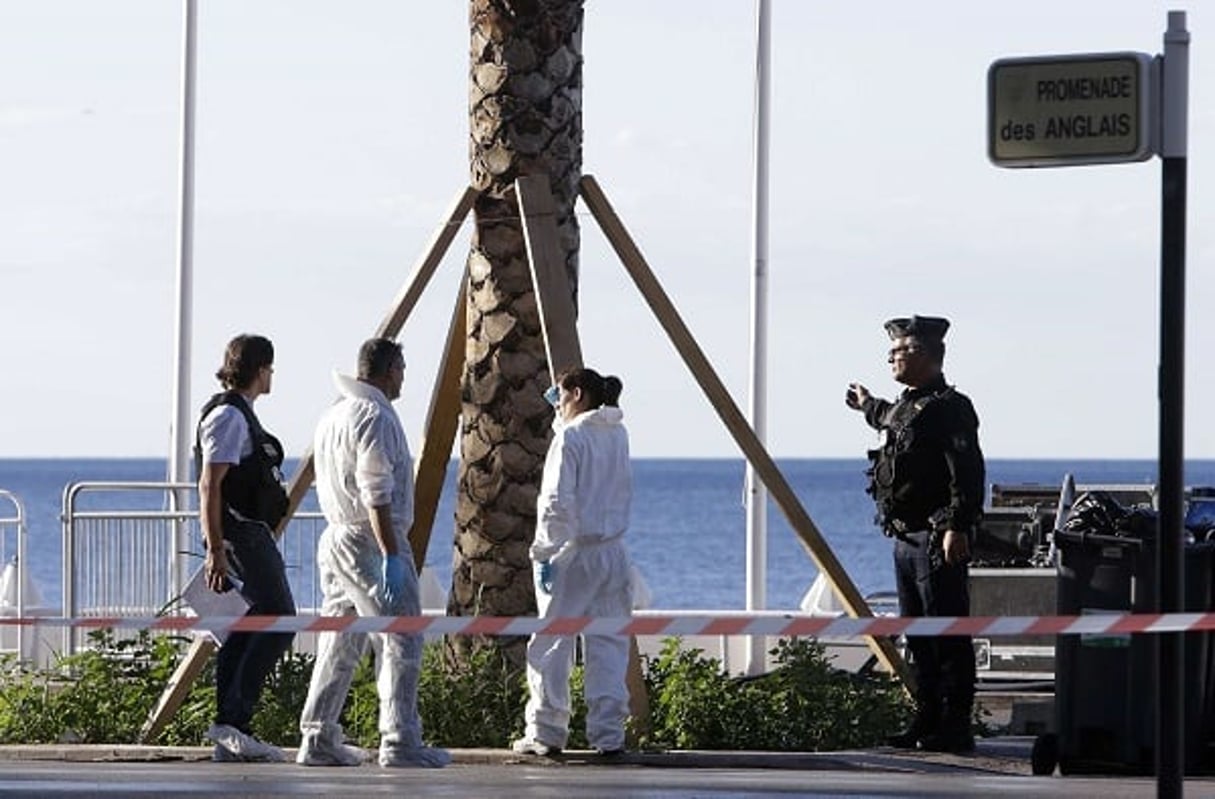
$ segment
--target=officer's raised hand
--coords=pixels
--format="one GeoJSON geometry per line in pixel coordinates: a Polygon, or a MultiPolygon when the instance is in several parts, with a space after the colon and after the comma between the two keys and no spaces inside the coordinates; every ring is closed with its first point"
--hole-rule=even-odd
{"type": "Polygon", "coordinates": [[[968,537],[963,533],[951,529],[945,531],[942,541],[942,546],[945,562],[951,565],[958,565],[967,563],[970,557],[968,537]]]}
{"type": "Polygon", "coordinates": [[[862,410],[865,403],[871,396],[867,388],[858,383],[850,383],[846,393],[846,404],[851,408],[855,410],[862,410]]]}

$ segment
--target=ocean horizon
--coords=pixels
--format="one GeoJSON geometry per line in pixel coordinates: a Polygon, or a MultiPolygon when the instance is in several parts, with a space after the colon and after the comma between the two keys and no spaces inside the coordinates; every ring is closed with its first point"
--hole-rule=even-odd
{"type": "MultiPolygon", "coordinates": [[[[740,458],[635,458],[634,463],[634,506],[627,544],[652,593],[653,607],[671,609],[741,609],[745,607],[745,548],[744,461],[740,458]]],[[[840,562],[863,594],[891,588],[890,545],[873,523],[873,503],[865,492],[867,461],[856,458],[777,458],[778,467],[840,562]]],[[[30,571],[46,605],[61,603],[62,527],[60,517],[65,487],[82,482],[163,482],[168,469],[165,458],[46,458],[0,459],[0,488],[13,493],[24,506],[28,535],[30,571]]],[[[1156,483],[1157,461],[1146,459],[988,459],[988,485],[1033,484],[1060,486],[1068,473],[1081,485],[1156,483]]],[[[767,607],[783,609],[796,608],[818,571],[776,504],[768,501],[767,607]]],[[[445,589],[450,587],[456,463],[450,461],[424,565],[433,569],[445,589]]],[[[1215,486],[1215,459],[1187,460],[1184,479],[1187,486],[1215,486]]],[[[287,557],[293,585],[312,586],[314,566],[309,552],[287,557]]],[[[124,494],[122,500],[143,510],[163,509],[163,493],[124,494]]],[[[85,509],[117,508],[118,498],[102,493],[85,496],[85,509]]],[[[7,562],[15,553],[15,539],[7,530],[0,540],[0,554],[7,562]]],[[[13,508],[0,504],[0,518],[11,517],[13,508]]],[[[292,475],[297,461],[289,459],[285,474],[292,475]]],[[[303,509],[317,507],[311,493],[303,509]]]]}

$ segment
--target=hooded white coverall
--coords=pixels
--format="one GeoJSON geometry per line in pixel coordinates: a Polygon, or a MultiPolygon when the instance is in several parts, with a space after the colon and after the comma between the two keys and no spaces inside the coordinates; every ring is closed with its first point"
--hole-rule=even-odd
{"type": "MultiPolygon", "coordinates": [[[[541,618],[578,616],[619,617],[631,615],[630,561],[622,539],[629,523],[632,489],[628,439],[620,408],[602,407],[582,413],[563,425],[558,422],[546,458],[537,506],[537,528],[530,554],[535,564],[550,560],[552,571],[551,596],[537,585],[538,610],[541,618]]],[[[569,680],[573,662],[573,637],[533,635],[527,646],[528,701],[525,712],[525,737],[553,747],[566,747],[570,714],[569,680]]],[[[629,645],[627,636],[588,635],[584,637],[585,690],[588,707],[587,736],[591,747],[607,752],[623,749],[629,697],[626,682],[629,645]]]]}
{"type": "MultiPolygon", "coordinates": [[[[421,615],[419,591],[407,535],[413,520],[413,480],[411,455],[399,417],[382,390],[335,372],[334,379],[342,396],[319,421],[313,443],[318,499],[327,523],[318,543],[317,561],[324,597],[321,615],[421,615]],[[383,556],[370,521],[371,508],[389,503],[398,550],[406,564],[405,590],[395,604],[389,604],[380,584],[383,556]]],[[[385,765],[443,765],[432,760],[447,756],[443,751],[423,747],[417,698],[422,642],[420,634],[375,633],[370,636],[377,664],[377,688],[379,699],[380,764],[385,765]]],[[[303,739],[300,744],[326,753],[341,746],[344,734],[339,721],[355,669],[367,643],[367,634],[325,632],[319,635],[317,657],[300,724],[303,739]]]]}

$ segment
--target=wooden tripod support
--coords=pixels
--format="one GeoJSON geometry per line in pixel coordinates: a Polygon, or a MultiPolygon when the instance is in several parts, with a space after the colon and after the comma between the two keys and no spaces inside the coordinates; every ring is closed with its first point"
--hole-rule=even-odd
{"type": "MultiPolygon", "coordinates": [[[[852,617],[871,617],[872,612],[727,391],[594,178],[588,175],[580,180],[581,195],[621,262],[741,451],[755,469],[816,565],[825,575],[847,611],[852,617]]],[[[550,371],[553,377],[568,367],[582,365],[575,310],[558,241],[555,205],[545,176],[528,176],[515,182],[550,371]]],[[[462,281],[431,399],[421,453],[415,465],[415,521],[409,536],[416,566],[421,569],[458,424],[460,406],[459,387],[464,358],[466,276],[462,281]]],[[[465,187],[456,198],[375,335],[396,338],[473,205],[477,192],[465,187]]],[[[142,742],[154,741],[179,707],[216,646],[209,638],[197,638],[190,646],[140,733],[142,742]]],[[[881,663],[910,691],[914,689],[913,676],[890,639],[867,637],[866,641],[881,663]]],[[[275,534],[280,536],[314,480],[312,452],[306,451],[289,485],[290,509],[275,534]]],[[[648,721],[648,704],[634,638],[628,675],[633,716],[643,725],[648,721]]]]}

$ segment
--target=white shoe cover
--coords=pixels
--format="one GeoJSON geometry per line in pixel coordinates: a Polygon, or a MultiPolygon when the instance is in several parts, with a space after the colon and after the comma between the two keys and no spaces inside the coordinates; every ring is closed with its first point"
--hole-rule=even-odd
{"type": "Polygon", "coordinates": [[[381,748],[379,756],[379,765],[383,767],[398,768],[443,768],[451,762],[451,755],[447,750],[435,747],[422,746],[410,748],[381,748]]]}
{"type": "Polygon", "coordinates": [[[224,749],[223,755],[217,750],[213,755],[213,760],[220,762],[286,762],[287,758],[280,748],[265,743],[229,725],[215,724],[208,728],[204,736],[216,743],[217,749],[224,749]]]}
{"type": "Polygon", "coordinates": [[[561,753],[561,748],[549,745],[534,739],[525,737],[514,741],[511,748],[517,754],[524,754],[545,757],[555,755],[561,753]]]}
{"type": "Polygon", "coordinates": [[[372,759],[370,753],[359,747],[345,743],[341,743],[336,745],[323,743],[317,739],[306,737],[301,743],[296,756],[296,762],[301,765],[308,766],[360,766],[372,759]]]}

